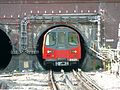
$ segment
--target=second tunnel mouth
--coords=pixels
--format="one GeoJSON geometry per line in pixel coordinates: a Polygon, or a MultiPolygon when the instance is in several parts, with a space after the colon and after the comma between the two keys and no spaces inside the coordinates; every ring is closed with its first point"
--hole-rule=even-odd
{"type": "MultiPolygon", "coordinates": [[[[82,66],[82,64],[86,55],[86,47],[85,49],[86,44],[84,39],[81,34],[80,31],[70,26],[64,25],[58,25],[54,26],[45,30],[39,37],[37,44],[37,49],[39,52],[37,55],[39,61],[43,68],[45,68],[43,64],[43,60],[44,60],[42,57],[42,48],[44,36],[48,31],[54,28],[59,27],[67,27],[71,29],[72,29],[77,32],[80,38],[81,48],[81,61],[80,59],[78,68],[81,68],[82,66]]],[[[60,68],[61,68],[61,67],[60,66],[60,68]]]]}
{"type": "Polygon", "coordinates": [[[12,48],[11,42],[9,38],[5,32],[1,29],[0,30],[0,70],[4,70],[8,65],[11,60],[12,56],[11,52],[12,48]]]}

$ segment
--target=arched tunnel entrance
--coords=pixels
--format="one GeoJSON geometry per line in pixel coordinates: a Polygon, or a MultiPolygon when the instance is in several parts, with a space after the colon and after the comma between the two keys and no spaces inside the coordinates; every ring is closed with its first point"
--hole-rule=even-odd
{"type": "Polygon", "coordinates": [[[0,28],[0,70],[1,70],[5,69],[8,65],[10,61],[12,56],[11,53],[12,47],[11,42],[9,38],[6,33],[2,30],[0,28]]]}
{"type": "Polygon", "coordinates": [[[83,62],[86,54],[86,50],[85,45],[86,47],[85,39],[84,41],[82,34],[81,36],[80,30],[77,29],[70,26],[64,25],[55,25],[57,26],[53,26],[45,30],[40,32],[39,38],[37,44],[37,49],[39,52],[37,55],[38,59],[40,63],[43,67],[44,69],[45,67],[43,64],[44,59],[42,57],[42,48],[44,36],[48,31],[54,28],[61,27],[66,27],[71,29],[77,32],[80,38],[81,48],[81,60],[79,60],[79,64],[80,65],[76,66],[81,68],[83,62]]]}

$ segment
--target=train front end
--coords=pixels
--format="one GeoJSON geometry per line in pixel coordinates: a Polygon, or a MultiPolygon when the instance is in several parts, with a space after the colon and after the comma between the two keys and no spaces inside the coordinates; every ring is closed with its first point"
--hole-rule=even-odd
{"type": "Polygon", "coordinates": [[[44,61],[44,65],[47,66],[67,66],[78,65],[79,61],[80,59],[81,61],[81,50],[80,39],[78,33],[74,31],[69,28],[56,28],[46,33],[44,37],[43,45],[42,50],[43,48],[42,53],[42,54],[44,61]]]}

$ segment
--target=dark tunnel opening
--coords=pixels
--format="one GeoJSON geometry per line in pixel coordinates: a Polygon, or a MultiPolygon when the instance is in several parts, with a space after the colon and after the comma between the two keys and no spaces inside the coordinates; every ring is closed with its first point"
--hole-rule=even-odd
{"type": "MultiPolygon", "coordinates": [[[[45,68],[44,64],[43,66],[43,61],[44,61],[42,57],[42,48],[44,35],[50,30],[57,27],[67,27],[72,29],[78,33],[80,38],[81,46],[81,56],[82,56],[80,61],[79,62],[79,66],[76,67],[81,68],[82,66],[82,64],[86,55],[86,47],[85,49],[86,44],[84,39],[81,34],[80,31],[72,27],[65,25],[57,25],[52,27],[47,29],[48,30],[42,31],[40,32],[42,32],[39,37],[37,44],[37,49],[39,52],[37,55],[39,61],[43,68],[45,68]]],[[[61,69],[61,67],[57,67],[56,69],[59,70],[57,69],[61,69]]],[[[66,68],[66,67],[65,66],[65,68],[66,68]]],[[[70,70],[70,67],[69,68],[70,70]]],[[[72,66],[72,68],[73,68],[73,67],[72,66]]],[[[67,69],[68,71],[68,68],[67,69]]]]}
{"type": "Polygon", "coordinates": [[[8,65],[10,61],[12,56],[11,52],[12,48],[11,42],[9,38],[5,32],[0,29],[0,59],[1,57],[0,62],[0,70],[1,70],[5,69],[8,65]]]}

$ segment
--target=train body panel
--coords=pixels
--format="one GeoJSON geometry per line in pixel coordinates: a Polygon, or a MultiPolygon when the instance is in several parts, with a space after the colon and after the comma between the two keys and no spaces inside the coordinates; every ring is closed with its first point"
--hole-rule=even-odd
{"type": "Polygon", "coordinates": [[[44,65],[52,64],[54,66],[68,66],[73,64],[77,64],[79,61],[80,59],[81,61],[81,51],[80,38],[77,32],[74,31],[67,27],[60,27],[62,28],[56,27],[58,28],[54,28],[53,30],[47,32],[44,36],[44,38],[42,50],[42,54],[44,61],[44,65]]]}
{"type": "Polygon", "coordinates": [[[51,48],[49,48],[45,47],[44,52],[43,58],[46,59],[51,59],[51,58],[55,60],[58,60],[62,58],[66,58],[67,60],[72,61],[72,59],[80,59],[81,57],[81,49],[79,45],[78,47],[69,49],[67,50],[58,50],[51,48]]]}

